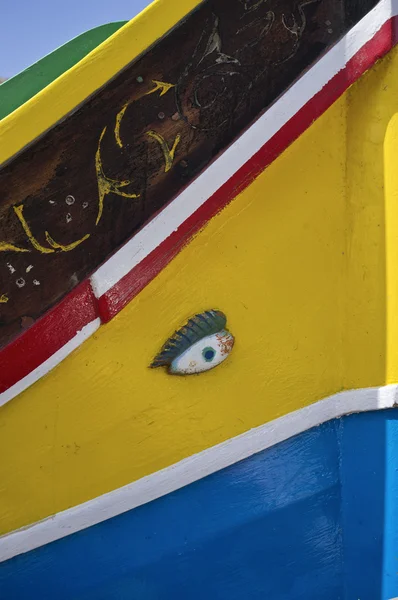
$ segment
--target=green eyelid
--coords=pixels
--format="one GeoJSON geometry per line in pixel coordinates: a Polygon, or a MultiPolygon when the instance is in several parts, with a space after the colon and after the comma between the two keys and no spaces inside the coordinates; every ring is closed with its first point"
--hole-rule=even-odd
{"type": "Polygon", "coordinates": [[[227,320],[225,314],[218,310],[212,309],[196,315],[189,319],[187,323],[173,334],[166,342],[159,353],[155,357],[150,366],[151,368],[155,368],[163,366],[169,366],[176,358],[182,354],[195,343],[206,337],[217,333],[225,329],[227,320]]]}

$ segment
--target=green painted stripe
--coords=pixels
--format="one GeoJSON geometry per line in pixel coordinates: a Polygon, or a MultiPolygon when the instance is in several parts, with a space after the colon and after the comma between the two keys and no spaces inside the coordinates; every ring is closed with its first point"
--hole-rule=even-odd
{"type": "Polygon", "coordinates": [[[120,21],[99,26],[76,37],[23,71],[0,85],[0,121],[43,89],[58,77],[77,63],[90,52],[124,25],[128,21],[120,21]]]}

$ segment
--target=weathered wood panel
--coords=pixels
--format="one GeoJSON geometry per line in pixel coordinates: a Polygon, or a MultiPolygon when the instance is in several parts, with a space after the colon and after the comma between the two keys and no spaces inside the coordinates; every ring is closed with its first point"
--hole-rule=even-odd
{"type": "Polygon", "coordinates": [[[0,172],[0,346],[4,344],[28,326],[81,281],[168,202],[329,47],[375,4],[375,0],[365,2],[337,0],[208,0],[184,22],[77,111],[39,140],[0,172]]]}

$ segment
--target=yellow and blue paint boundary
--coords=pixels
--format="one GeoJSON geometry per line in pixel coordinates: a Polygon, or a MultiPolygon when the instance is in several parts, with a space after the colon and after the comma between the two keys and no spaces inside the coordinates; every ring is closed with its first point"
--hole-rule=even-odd
{"type": "Polygon", "coordinates": [[[396,410],[350,416],[328,422],[170,494],[58,541],[17,557],[0,565],[0,586],[2,597],[15,600],[34,599],[118,600],[130,598],[141,600],[208,597],[228,600],[272,598],[278,600],[305,598],[309,600],[354,598],[390,600],[398,591],[395,555],[398,527],[398,513],[395,500],[397,487],[398,425],[396,410]]]}

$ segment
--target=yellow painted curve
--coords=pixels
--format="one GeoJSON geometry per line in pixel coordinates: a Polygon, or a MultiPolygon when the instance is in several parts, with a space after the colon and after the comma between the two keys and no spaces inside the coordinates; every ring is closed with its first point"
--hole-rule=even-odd
{"type": "MultiPolygon", "coordinates": [[[[364,77],[198,235],[156,279],[114,319],[47,376],[0,410],[0,529],[3,533],[46,517],[138,479],[211,446],[345,388],[372,386],[398,380],[395,340],[386,341],[386,253],[384,177],[391,188],[398,183],[393,167],[398,135],[395,128],[385,143],[387,127],[398,108],[398,53],[396,49],[364,77]],[[237,342],[229,359],[215,370],[192,377],[171,377],[161,370],[147,367],[168,336],[191,315],[208,308],[219,308],[227,313],[229,327],[237,342]],[[386,176],[385,160],[390,163],[390,176],[386,176]]],[[[390,317],[397,328],[396,287],[393,283],[390,317]]],[[[389,232],[391,246],[396,244],[395,230],[389,232]]],[[[389,207],[397,218],[397,209],[391,201],[389,207]]],[[[395,282],[394,264],[388,264],[395,282]]]]}
{"type": "Polygon", "coordinates": [[[91,52],[87,56],[16,110],[0,121],[0,165],[5,162],[67,115],[164,35],[190,12],[200,4],[203,0],[154,0],[148,7],[91,52]]]}
{"type": "Polygon", "coordinates": [[[387,359],[386,370],[388,383],[398,382],[398,255],[398,130],[398,112],[390,119],[385,140],[384,151],[385,173],[385,188],[386,240],[386,329],[387,335],[386,344],[387,350],[386,355],[387,359]]]}

